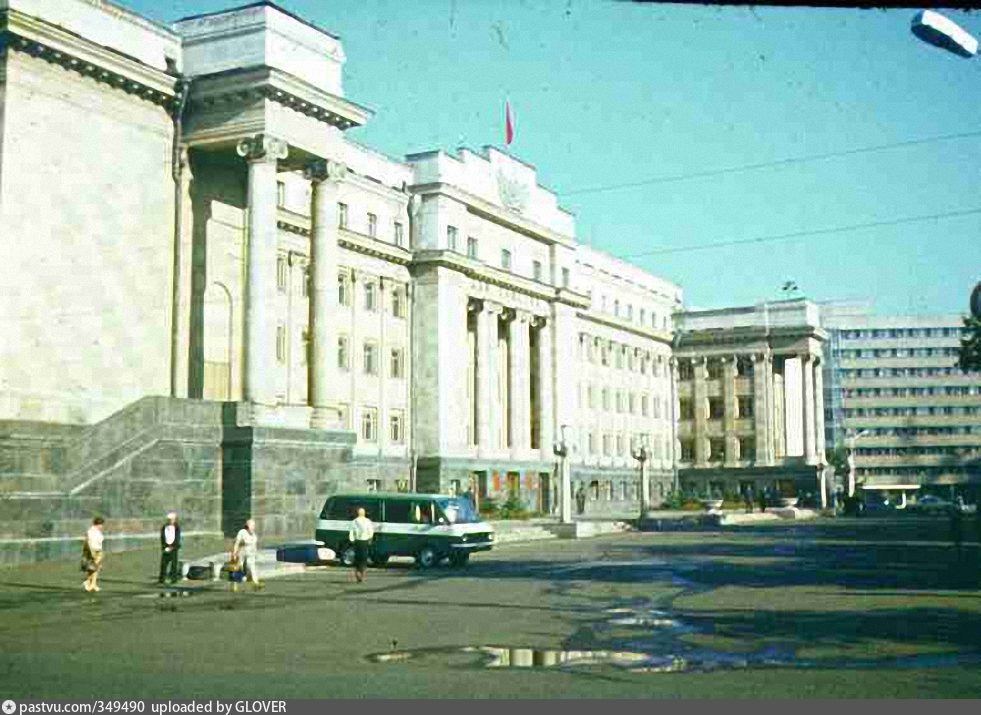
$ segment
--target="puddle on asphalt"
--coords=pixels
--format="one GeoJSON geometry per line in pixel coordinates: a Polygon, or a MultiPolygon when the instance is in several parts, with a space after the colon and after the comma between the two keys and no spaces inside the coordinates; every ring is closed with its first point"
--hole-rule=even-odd
{"type": "Polygon", "coordinates": [[[647,604],[604,609],[593,626],[598,636],[614,628],[636,630],[637,634],[614,648],[593,650],[520,647],[493,645],[437,647],[393,651],[368,655],[367,661],[378,664],[413,663],[481,669],[572,669],[600,666],[609,666],[635,673],[708,672],[712,671],[763,668],[839,669],[844,668],[894,669],[946,667],[981,665],[981,653],[928,654],[898,657],[800,659],[792,647],[773,645],[751,652],[722,652],[690,645],[679,636],[701,631],[669,611],[647,604]]]}

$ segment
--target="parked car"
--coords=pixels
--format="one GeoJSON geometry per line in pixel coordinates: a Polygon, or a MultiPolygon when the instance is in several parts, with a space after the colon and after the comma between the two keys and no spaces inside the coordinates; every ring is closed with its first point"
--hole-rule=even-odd
{"type": "Polygon", "coordinates": [[[949,501],[933,495],[925,495],[912,504],[907,507],[908,510],[915,513],[945,513],[954,508],[954,504],[949,501]]]}

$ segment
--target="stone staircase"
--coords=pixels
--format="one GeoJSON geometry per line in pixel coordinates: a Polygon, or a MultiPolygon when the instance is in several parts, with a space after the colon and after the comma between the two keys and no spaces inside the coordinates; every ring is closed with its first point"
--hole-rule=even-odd
{"type": "Polygon", "coordinates": [[[507,543],[544,540],[558,538],[549,529],[550,521],[542,520],[512,521],[503,520],[488,522],[493,526],[495,534],[494,538],[497,545],[507,543]]]}

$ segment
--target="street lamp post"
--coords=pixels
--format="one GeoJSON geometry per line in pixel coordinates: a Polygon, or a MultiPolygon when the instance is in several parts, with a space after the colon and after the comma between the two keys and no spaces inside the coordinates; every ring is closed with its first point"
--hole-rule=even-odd
{"type": "Polygon", "coordinates": [[[560,524],[572,524],[572,518],[571,470],[568,461],[569,446],[567,436],[568,425],[561,425],[560,430],[560,439],[553,443],[553,452],[559,459],[560,493],[560,524]]]}
{"type": "Polygon", "coordinates": [[[848,438],[848,454],[847,458],[848,468],[848,496],[853,498],[855,491],[856,473],[854,453],[856,441],[865,435],[869,434],[869,430],[864,430],[855,434],[848,438]]]}
{"type": "Polygon", "coordinates": [[[632,457],[639,462],[640,493],[640,519],[642,520],[646,517],[649,510],[651,497],[650,492],[650,484],[647,472],[647,462],[650,457],[650,451],[648,447],[644,442],[635,443],[631,450],[632,457]]]}

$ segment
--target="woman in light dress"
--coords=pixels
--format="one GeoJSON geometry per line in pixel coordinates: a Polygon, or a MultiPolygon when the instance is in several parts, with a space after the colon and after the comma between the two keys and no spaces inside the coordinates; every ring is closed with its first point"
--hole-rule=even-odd
{"type": "Polygon", "coordinates": [[[262,587],[258,574],[256,566],[258,540],[255,529],[255,523],[254,519],[247,519],[244,528],[239,531],[235,539],[232,552],[232,560],[237,561],[241,559],[242,568],[248,580],[250,580],[257,589],[262,587]]]}
{"type": "Polygon", "coordinates": [[[103,547],[104,535],[103,531],[104,521],[101,517],[96,517],[87,532],[83,544],[83,567],[87,575],[82,587],[88,592],[99,592],[98,577],[103,565],[103,547]]]}

